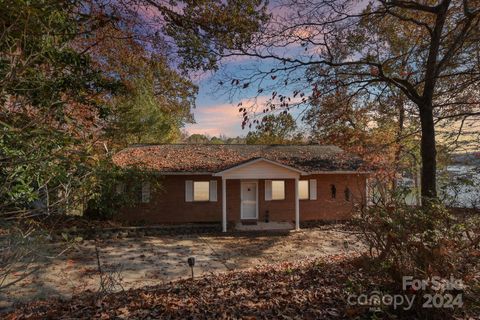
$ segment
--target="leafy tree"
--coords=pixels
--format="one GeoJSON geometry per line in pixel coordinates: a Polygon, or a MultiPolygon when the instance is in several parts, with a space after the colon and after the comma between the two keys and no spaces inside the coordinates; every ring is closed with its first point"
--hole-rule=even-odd
{"type": "MultiPolygon", "coordinates": [[[[239,7],[231,15],[254,19],[260,27],[246,40],[238,35],[237,20],[225,20],[221,36],[214,32],[208,32],[210,25],[194,20],[178,27],[172,35],[182,50],[188,50],[189,54],[213,54],[219,57],[244,56],[271,61],[258,66],[254,71],[242,77],[235,76],[230,83],[237,89],[250,88],[256,84],[259,92],[269,88],[275,88],[267,110],[287,109],[300,104],[308,104],[310,99],[344,89],[353,97],[358,97],[362,104],[373,102],[387,91],[400,91],[413,115],[418,119],[421,134],[422,196],[425,200],[436,198],[436,172],[437,166],[436,123],[480,114],[478,99],[479,71],[478,63],[480,10],[476,1],[469,0],[463,1],[441,0],[427,3],[416,1],[373,1],[361,7],[354,0],[308,2],[293,0],[283,1],[277,15],[272,17],[267,25],[262,17],[253,15],[239,7]],[[202,42],[204,28],[209,39],[241,39],[238,43],[215,41],[202,42]],[[279,90],[294,92],[280,95],[279,90]],[[188,46],[182,40],[189,37],[188,46]],[[203,44],[195,46],[195,41],[203,44]]],[[[212,30],[217,31],[213,22],[212,30]]]]}
{"type": "Polygon", "coordinates": [[[81,31],[83,25],[93,21],[78,20],[79,9],[78,2],[46,1],[26,1],[18,0],[1,3],[2,10],[0,16],[4,30],[0,35],[0,101],[1,105],[0,122],[0,211],[23,213],[25,209],[35,209],[35,201],[40,201],[46,210],[57,209],[64,205],[73,186],[77,186],[87,174],[88,158],[96,132],[95,128],[106,107],[99,98],[104,94],[114,92],[116,82],[104,78],[92,65],[88,56],[77,51],[69,44],[81,31]]]}
{"type": "Polygon", "coordinates": [[[302,137],[301,133],[297,132],[297,125],[291,114],[285,113],[281,113],[277,115],[266,115],[257,126],[255,131],[252,131],[247,134],[246,141],[247,144],[293,144],[302,142],[302,137]]]}
{"type": "Polygon", "coordinates": [[[139,38],[138,16],[98,2],[72,1],[66,3],[54,0],[40,1],[18,1],[2,3],[1,21],[5,29],[0,35],[0,101],[1,105],[0,168],[1,181],[0,186],[1,210],[22,211],[30,212],[35,207],[37,212],[65,211],[72,203],[74,195],[82,192],[85,179],[96,172],[95,167],[110,156],[113,151],[130,143],[171,141],[178,138],[180,126],[191,119],[190,109],[194,106],[196,86],[172,67],[159,43],[155,50],[139,38]]]}
{"type": "Polygon", "coordinates": [[[184,132],[185,137],[181,140],[185,143],[192,144],[245,144],[245,138],[241,137],[230,138],[223,135],[221,135],[218,137],[215,136],[210,138],[211,137],[201,134],[193,134],[189,136],[185,133],[184,132]]]}
{"type": "Polygon", "coordinates": [[[116,80],[105,78],[92,64],[90,57],[73,47],[73,40],[79,35],[88,36],[88,31],[96,28],[99,21],[94,17],[83,14],[79,1],[40,0],[28,1],[22,0],[0,1],[0,115],[0,227],[5,233],[0,242],[0,264],[1,274],[0,291],[11,286],[39,269],[31,264],[41,258],[51,258],[55,256],[45,250],[49,230],[38,228],[39,220],[30,218],[47,214],[64,213],[73,209],[83,200],[80,193],[96,162],[94,154],[96,141],[99,137],[98,127],[105,118],[107,106],[104,102],[105,97],[114,95],[119,87],[116,80]],[[7,279],[10,273],[17,273],[14,280],[7,279]]]}
{"type": "Polygon", "coordinates": [[[191,134],[186,140],[187,143],[192,144],[207,144],[211,141],[210,140],[207,136],[200,134],[191,134]]]}
{"type": "Polygon", "coordinates": [[[225,140],[221,139],[223,138],[219,138],[215,136],[211,138],[209,142],[211,144],[225,144],[225,140]]]}
{"type": "Polygon", "coordinates": [[[162,34],[166,37],[174,39],[176,44],[175,53],[180,59],[179,67],[185,70],[209,70],[218,69],[219,55],[228,54],[224,49],[237,49],[247,44],[251,44],[253,35],[263,29],[262,24],[268,21],[267,4],[264,0],[238,0],[176,1],[169,3],[162,0],[137,0],[137,2],[155,10],[161,15],[162,28],[154,31],[162,34]],[[176,5],[174,10],[170,4],[176,5]]]}
{"type": "Polygon", "coordinates": [[[117,79],[123,86],[123,90],[114,97],[106,101],[110,108],[110,113],[104,127],[107,133],[106,138],[117,150],[131,143],[159,143],[175,141],[180,138],[180,129],[185,123],[193,120],[191,110],[195,105],[195,96],[197,92],[197,88],[185,74],[181,74],[169,58],[162,38],[151,34],[152,30],[141,27],[148,23],[142,14],[131,9],[131,5],[123,7],[121,2],[105,3],[94,1],[89,9],[91,15],[107,16],[112,15],[114,19],[96,30],[87,38],[76,38],[76,44],[91,56],[95,66],[105,74],[112,78],[117,79]]]}
{"type": "Polygon", "coordinates": [[[190,110],[194,105],[196,87],[190,82],[171,70],[161,61],[151,61],[152,66],[144,70],[142,77],[139,73],[134,80],[129,80],[129,91],[112,101],[111,123],[107,129],[109,139],[117,145],[124,146],[134,143],[162,143],[179,141],[181,134],[180,130],[186,121],[190,121],[192,117],[190,110]]]}
{"type": "Polygon", "coordinates": [[[238,136],[234,138],[228,138],[224,137],[223,140],[228,144],[244,144],[246,143],[246,139],[244,137],[240,137],[238,136]]]}
{"type": "Polygon", "coordinates": [[[416,166],[419,156],[418,141],[419,143],[418,124],[416,118],[407,113],[404,98],[400,95],[391,94],[374,102],[365,104],[358,101],[344,90],[312,100],[310,107],[303,118],[310,132],[310,137],[313,141],[338,145],[346,150],[359,155],[371,165],[376,168],[375,173],[383,183],[385,187],[396,187],[398,175],[405,172],[416,172],[416,166]]]}

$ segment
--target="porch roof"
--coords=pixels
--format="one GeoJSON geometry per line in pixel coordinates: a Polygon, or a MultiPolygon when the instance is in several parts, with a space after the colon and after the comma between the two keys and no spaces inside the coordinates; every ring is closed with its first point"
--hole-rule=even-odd
{"type": "Polygon", "coordinates": [[[163,144],[161,145],[137,145],[129,147],[116,154],[113,159],[116,164],[123,167],[136,166],[164,173],[217,173],[252,161],[256,159],[265,159],[297,170],[304,173],[309,173],[339,171],[358,171],[363,163],[359,157],[347,153],[335,146],[327,145],[235,145],[175,144],[163,144]]]}

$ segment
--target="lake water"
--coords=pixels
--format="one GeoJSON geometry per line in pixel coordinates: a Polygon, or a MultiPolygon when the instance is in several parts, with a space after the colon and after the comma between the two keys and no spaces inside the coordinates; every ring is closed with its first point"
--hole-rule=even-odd
{"type": "Polygon", "coordinates": [[[441,177],[440,180],[440,195],[444,197],[447,204],[453,207],[465,207],[470,208],[475,207],[480,208],[480,168],[475,166],[459,165],[447,166],[446,172],[441,173],[447,176],[443,182],[441,177]]]}
{"type": "MultiPolygon", "coordinates": [[[[480,208],[480,169],[478,166],[460,165],[452,165],[447,167],[444,171],[438,172],[438,190],[439,196],[445,204],[452,207],[467,208],[480,208]]],[[[406,202],[411,205],[416,205],[416,197],[413,191],[406,196],[406,202]]],[[[412,188],[414,187],[414,183],[413,179],[407,178],[403,178],[401,184],[405,187],[412,188]]]]}

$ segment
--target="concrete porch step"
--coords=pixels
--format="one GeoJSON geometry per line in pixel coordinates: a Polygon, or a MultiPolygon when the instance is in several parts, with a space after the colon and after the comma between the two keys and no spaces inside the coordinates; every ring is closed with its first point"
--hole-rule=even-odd
{"type": "Polygon", "coordinates": [[[242,222],[238,222],[235,227],[235,230],[242,231],[252,231],[273,230],[289,230],[294,229],[294,224],[289,222],[257,222],[257,224],[243,224],[242,222]]]}
{"type": "Polygon", "coordinates": [[[258,224],[258,220],[256,219],[251,219],[249,220],[242,220],[241,219],[240,224],[245,225],[256,225],[258,224]]]}

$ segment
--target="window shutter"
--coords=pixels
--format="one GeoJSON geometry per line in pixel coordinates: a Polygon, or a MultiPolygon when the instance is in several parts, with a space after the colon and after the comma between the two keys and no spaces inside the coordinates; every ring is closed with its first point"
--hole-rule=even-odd
{"type": "Polygon", "coordinates": [[[150,201],[150,182],[143,182],[142,185],[142,203],[149,203],[150,201]]]}
{"type": "Polygon", "coordinates": [[[124,193],[125,193],[126,186],[125,183],[118,183],[116,186],[116,194],[120,195],[124,193]]]}
{"type": "Polygon", "coordinates": [[[310,179],[309,182],[309,192],[310,192],[309,196],[310,200],[317,200],[317,180],[315,179],[310,179]]]}
{"type": "Polygon", "coordinates": [[[217,181],[213,180],[211,180],[210,183],[209,197],[209,201],[216,202],[217,200],[217,181]]]}
{"type": "Polygon", "coordinates": [[[272,200],[272,181],[270,180],[265,180],[265,200],[268,201],[272,200]]]}
{"type": "Polygon", "coordinates": [[[351,192],[349,188],[347,186],[344,191],[345,197],[345,201],[350,201],[351,199],[351,192]]]}
{"type": "Polygon", "coordinates": [[[193,198],[193,181],[191,180],[187,180],[185,183],[185,201],[188,202],[192,202],[193,198]]]}

